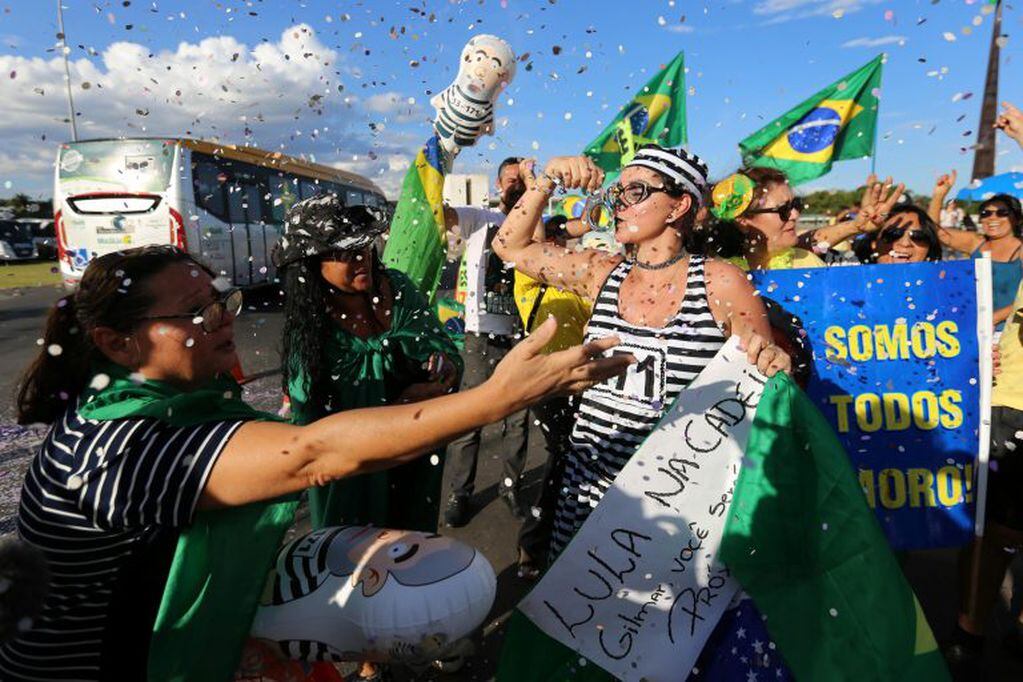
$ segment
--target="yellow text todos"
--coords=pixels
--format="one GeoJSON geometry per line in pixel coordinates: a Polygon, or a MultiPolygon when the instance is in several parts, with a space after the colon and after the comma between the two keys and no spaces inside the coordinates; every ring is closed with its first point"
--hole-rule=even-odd
{"type": "MultiPolygon", "coordinates": [[[[953,358],[962,351],[956,335],[959,331],[956,322],[947,320],[936,323],[918,322],[910,326],[904,323],[867,325],[856,325],[847,328],[833,324],[825,330],[826,356],[829,361],[839,363],[919,359],[953,358]]],[[[959,390],[948,389],[937,392],[925,389],[910,393],[899,392],[863,393],[855,396],[843,394],[829,396],[829,401],[836,411],[836,422],[839,432],[847,433],[854,423],[862,432],[899,431],[914,427],[923,430],[931,430],[936,428],[955,429],[963,424],[962,395],[959,390]]]]}

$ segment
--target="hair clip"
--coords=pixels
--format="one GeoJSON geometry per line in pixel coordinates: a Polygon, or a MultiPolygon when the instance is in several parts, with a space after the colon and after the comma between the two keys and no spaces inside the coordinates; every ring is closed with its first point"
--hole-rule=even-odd
{"type": "Polygon", "coordinates": [[[735,173],[718,182],[713,188],[711,195],[711,214],[720,219],[733,219],[744,213],[753,201],[755,183],[747,176],[741,173],[735,173]]]}

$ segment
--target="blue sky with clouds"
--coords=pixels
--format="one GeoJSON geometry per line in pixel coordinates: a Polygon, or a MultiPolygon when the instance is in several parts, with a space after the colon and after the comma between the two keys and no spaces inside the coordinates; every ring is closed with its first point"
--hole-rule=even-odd
{"type": "MultiPolygon", "coordinates": [[[[65,18],[81,137],[186,134],[277,149],[358,171],[373,178],[393,197],[416,146],[428,135],[433,112],[428,97],[452,81],[461,47],[472,35],[483,32],[503,36],[525,60],[498,106],[498,131],[461,155],[456,172],[491,172],[499,160],[513,153],[549,156],[577,153],[653,73],[680,49],[686,54],[690,148],[707,158],[715,177],[729,173],[738,164],[737,141],[828,83],[886,51],[877,170],[903,180],[915,191],[928,192],[937,173],[955,167],[963,178],[971,167],[992,19],[987,0],[730,0],[686,1],[524,0],[365,2],[302,0],[65,0],[65,18]]],[[[0,197],[17,191],[49,195],[56,143],[69,137],[53,2],[0,0],[0,197]]],[[[1005,9],[1001,98],[1023,103],[1019,39],[1023,9],[1005,9]]],[[[857,185],[869,169],[869,161],[845,162],[807,188],[857,185]]],[[[997,170],[1023,169],[1023,155],[1002,137],[997,170]]]]}

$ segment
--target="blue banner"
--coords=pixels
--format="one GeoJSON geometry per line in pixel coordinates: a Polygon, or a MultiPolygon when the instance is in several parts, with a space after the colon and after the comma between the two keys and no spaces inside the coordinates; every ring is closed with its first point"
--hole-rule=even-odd
{"type": "Polygon", "coordinates": [[[866,496],[894,549],[949,547],[965,544],[972,537],[975,505],[975,472],[981,434],[981,380],[977,289],[974,260],[948,262],[824,268],[758,272],[753,277],[759,292],[799,320],[814,358],[807,392],[833,426],[851,458],[866,496]]]}

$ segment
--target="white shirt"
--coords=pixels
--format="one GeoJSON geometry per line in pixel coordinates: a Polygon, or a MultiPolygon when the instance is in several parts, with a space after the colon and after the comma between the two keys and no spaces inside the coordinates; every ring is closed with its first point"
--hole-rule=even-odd
{"type": "MultiPolygon", "coordinates": [[[[460,235],[466,242],[464,256],[466,271],[466,294],[464,315],[467,332],[510,336],[515,333],[517,314],[507,315],[488,312],[482,303],[485,299],[486,264],[489,259],[490,245],[486,243],[488,228],[493,225],[500,225],[506,216],[503,212],[471,207],[455,207],[460,235]]],[[[509,296],[514,295],[509,291],[509,296]]]]}

